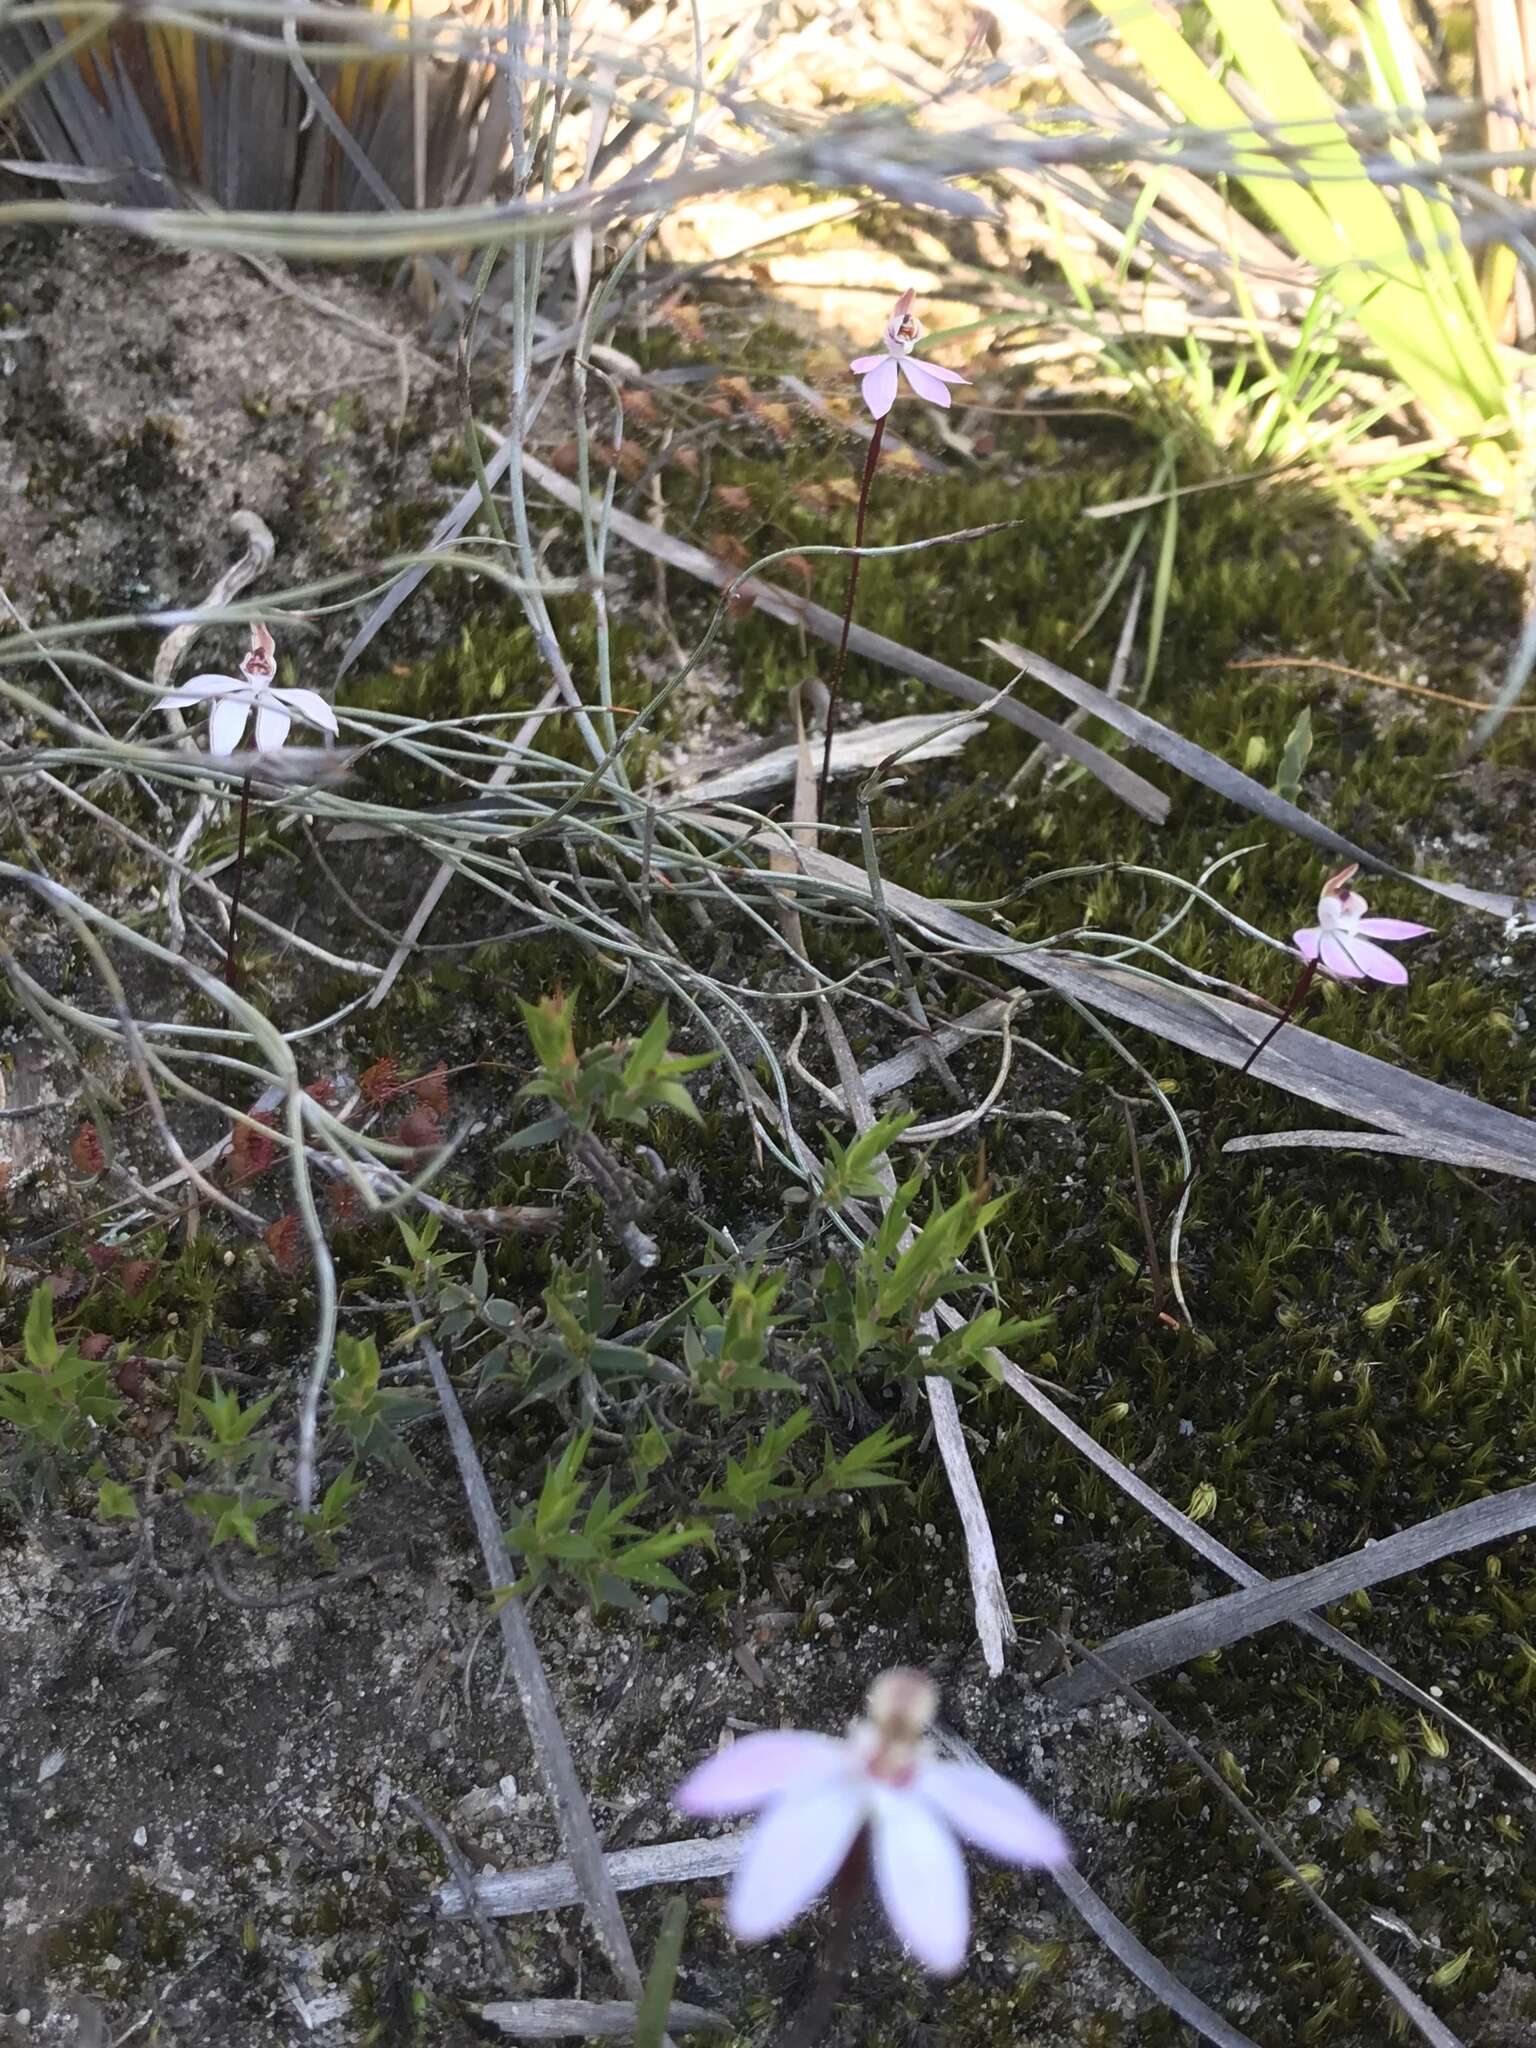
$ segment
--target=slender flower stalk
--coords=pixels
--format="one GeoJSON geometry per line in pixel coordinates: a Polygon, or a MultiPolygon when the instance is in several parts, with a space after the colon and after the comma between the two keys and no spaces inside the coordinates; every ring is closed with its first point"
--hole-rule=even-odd
{"type": "Polygon", "coordinates": [[[839,702],[860,568],[869,495],[880,455],[886,420],[894,404],[903,376],[913,392],[927,402],[946,409],[951,405],[949,386],[968,382],[961,374],[911,356],[925,331],[912,312],[915,290],[909,289],[898,298],[883,332],[881,352],[853,359],[849,367],[861,380],[861,394],[874,422],[863,469],[855,522],[854,543],[839,641],[829,693],[824,750],[818,789],[818,813],[824,813],[839,702]]]}
{"type": "Polygon", "coordinates": [[[844,610],[828,700],[823,758],[818,787],[817,814],[824,814],[839,703],[860,568],[869,492],[879,458],[885,427],[885,416],[877,416],[868,447],[861,482],[855,522],[854,551],[850,563],[844,610]]]}
{"type": "Polygon", "coordinates": [[[248,775],[242,778],[238,822],[237,848],[229,903],[229,927],[226,951],[225,979],[231,990],[239,991],[238,920],[245,864],[251,788],[251,779],[248,775]]]}

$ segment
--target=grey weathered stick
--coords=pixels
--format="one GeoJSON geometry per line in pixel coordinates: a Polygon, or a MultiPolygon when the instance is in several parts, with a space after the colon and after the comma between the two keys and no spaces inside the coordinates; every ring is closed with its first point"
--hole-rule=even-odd
{"type": "Polygon", "coordinates": [[[1322,1149],[1419,1158],[1434,1163],[1498,1171],[1508,1170],[1500,1154],[1483,1147],[1426,1133],[1410,1135],[1323,1129],[1246,1134],[1225,1142],[1222,1153],[1235,1155],[1292,1149],[1322,1149]]]}
{"type": "MultiPolygon", "coordinates": [[[[497,1618],[546,1790],[560,1826],[579,1891],[601,1945],[623,1987],[638,1999],[643,1982],[602,1850],[522,1602],[511,1590],[513,1581],[494,1504],[464,1416],[440,1353],[429,1334],[423,1332],[421,1341],[493,1590],[502,1599],[497,1618]]],[[[419,1305],[410,1298],[412,1316],[421,1321],[419,1305]]]]}
{"type": "MultiPolygon", "coordinates": [[[[892,753],[901,750],[904,764],[944,758],[958,752],[984,729],[982,723],[947,713],[908,716],[840,732],[834,736],[831,771],[836,777],[874,769],[892,753]]],[[[676,801],[689,804],[737,801],[794,780],[800,756],[800,747],[792,742],[715,772],[708,763],[690,764],[678,773],[681,786],[676,801]]]]}
{"type": "MultiPolygon", "coordinates": [[[[629,2039],[637,2029],[639,2005],[631,2001],[602,2002],[582,1999],[535,1999],[492,2003],[479,2008],[479,2018],[503,2034],[526,2042],[600,2038],[629,2039]]],[[[667,2025],[674,2033],[730,2032],[732,2024],[724,2015],[707,2008],[674,2001],[668,2008],[667,2025]]]]}
{"type": "MultiPolygon", "coordinates": [[[[1510,1539],[1536,1527],[1536,1486],[1535,1482],[1458,1507],[1299,1574],[1242,1589],[1125,1632],[1098,1648],[1098,1659],[1121,1676],[1139,1678],[1243,1640],[1271,1626],[1470,1549],[1510,1539]]],[[[1047,1688],[1054,1698],[1071,1705],[1102,1695],[1110,1681],[1095,1668],[1068,1673],[1047,1688]]]]}
{"type": "MultiPolygon", "coordinates": [[[[744,1850],[746,1830],[717,1837],[684,1839],[613,1852],[603,1859],[614,1893],[725,1876],[734,1871],[744,1850]]],[[[566,1860],[542,1866],[483,1875],[475,1880],[475,1896],[484,1912],[493,1917],[511,1917],[560,1908],[578,1902],[583,1894],[571,1864],[566,1860]]],[[[464,1918],[469,1907],[458,1884],[446,1884],[434,1895],[435,1910],[444,1918],[464,1918]]]]}
{"type": "MultiPolygon", "coordinates": [[[[1167,820],[1169,800],[1133,770],[1051,719],[988,688],[960,670],[855,624],[849,634],[849,652],[920,680],[1026,730],[1055,751],[1079,763],[1122,800],[1155,824],[1167,820]]],[[[609,515],[610,530],[620,538],[717,589],[727,589],[736,576],[701,549],[615,509],[609,515]]],[[[742,595],[752,597],[759,611],[783,623],[794,625],[835,646],[842,633],[841,615],[755,577],[742,586],[742,595]]],[[[580,509],[580,494],[576,487],[539,460],[525,453],[522,466],[530,478],[568,509],[580,509]]]]}
{"type": "Polygon", "coordinates": [[[1531,913],[1532,906],[1515,897],[1435,880],[1408,871],[1356,844],[1225,761],[1129,705],[1119,701],[1026,648],[1009,641],[984,639],[982,644],[1016,668],[1042,681],[1146,750],[1230,800],[1347,860],[1355,860],[1467,907],[1506,919],[1531,913]]]}

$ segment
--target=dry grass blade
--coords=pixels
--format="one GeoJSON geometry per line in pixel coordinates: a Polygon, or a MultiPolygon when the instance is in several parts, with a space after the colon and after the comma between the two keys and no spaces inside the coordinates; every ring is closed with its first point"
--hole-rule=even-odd
{"type": "Polygon", "coordinates": [[[1115,1914],[1074,1868],[1051,1872],[1058,1889],[1086,1923],[1144,1988],[1203,2038],[1222,2048],[1255,2048],[1255,2044],[1202,2001],[1165,1967],[1115,1914]]]}
{"type": "Polygon", "coordinates": [[[1132,1629],[1099,1647],[1097,1664],[1054,1681],[1049,1691],[1065,1703],[1080,1704],[1099,1696],[1112,1685],[1108,1668],[1118,1676],[1140,1678],[1242,1641],[1268,1627],[1473,1548],[1508,1540],[1536,1526],[1536,1484],[1529,1484],[1461,1506],[1302,1573],[1238,1591],[1132,1629]]]}
{"type": "MultiPolygon", "coordinates": [[[[505,2036],[524,2041],[630,2039],[636,2033],[640,2008],[634,2001],[597,2001],[582,1999],[531,1999],[495,2002],[477,2008],[479,2020],[505,2036]]],[[[677,2034],[731,2032],[731,2023],[724,2015],[703,2007],[674,2001],[667,2009],[667,2026],[677,2034]]]]}
{"type": "MultiPolygon", "coordinates": [[[[554,1703],[523,1604],[514,1593],[501,1528],[469,1429],[441,1356],[430,1336],[423,1331],[421,1342],[478,1537],[487,1575],[499,1601],[498,1620],[520,1701],[539,1764],[594,1931],[620,1982],[637,2000],[642,1993],[642,1979],[587,1803],[554,1703]]],[[[421,1323],[419,1304],[410,1302],[412,1316],[421,1323]]]]}
{"type": "Polygon", "coordinates": [[[1228,1155],[1296,1149],[1352,1151],[1370,1155],[1414,1157],[1441,1164],[1494,1171],[1508,1171],[1502,1156],[1486,1148],[1426,1133],[1410,1135],[1317,1129],[1246,1134],[1227,1141],[1221,1149],[1228,1155]]]}
{"type": "MultiPolygon", "coordinates": [[[[745,1831],[711,1838],[693,1838],[613,1852],[604,1858],[609,1881],[616,1893],[729,1875],[736,1869],[747,1838],[745,1831]]],[[[583,1895],[574,1868],[565,1860],[538,1867],[479,1875],[474,1882],[475,1899],[481,1909],[492,1918],[514,1917],[557,1909],[580,1902],[583,1895]]],[[[438,1890],[433,1901],[436,1911],[444,1918],[465,1918],[472,1909],[461,1888],[451,1882],[438,1890]]]]}
{"type": "MultiPolygon", "coordinates": [[[[1153,823],[1166,821],[1169,800],[1135,772],[1051,719],[998,694],[951,666],[855,624],[849,635],[849,653],[912,676],[1026,730],[1054,752],[1074,760],[1123,801],[1153,823]]],[[[721,591],[729,587],[736,578],[703,550],[615,509],[609,522],[612,534],[721,591]]],[[[843,625],[839,614],[755,577],[743,585],[741,595],[752,597],[758,610],[784,624],[797,626],[835,647],[843,625]]],[[[561,504],[574,511],[581,507],[578,489],[535,457],[525,455],[523,465],[528,476],[561,504]]]]}
{"type": "Polygon", "coordinates": [[[1355,844],[1210,752],[1015,642],[983,638],[983,644],[1016,669],[1042,681],[1079,706],[1090,711],[1135,743],[1224,797],[1342,857],[1409,882],[1459,904],[1505,919],[1536,914],[1536,907],[1515,897],[1418,876],[1355,844]]]}
{"type": "MultiPolygon", "coordinates": [[[[984,729],[980,723],[946,714],[918,714],[860,727],[834,736],[830,773],[836,778],[869,771],[899,750],[905,762],[928,762],[953,756],[984,729]]],[[[691,805],[742,800],[795,779],[802,749],[794,742],[772,749],[743,762],[714,769],[708,761],[690,764],[679,774],[683,784],[677,801],[691,805]]]]}
{"type": "Polygon", "coordinates": [[[1518,707],[1536,662],[1536,604],[1528,610],[1522,632],[1511,655],[1505,678],[1495,698],[1479,719],[1468,742],[1467,751],[1469,755],[1478,753],[1491,741],[1506,718],[1518,707]]]}
{"type": "MultiPolygon", "coordinates": [[[[1110,1908],[1072,1865],[1047,1873],[1069,1903],[1129,1973],[1198,2034],[1222,2048],[1255,2048],[1255,2044],[1220,2016],[1167,1969],[1110,1908]]],[[[936,1733],[937,1744],[945,1755],[970,1766],[984,1762],[972,1745],[941,1727],[936,1733]]]]}

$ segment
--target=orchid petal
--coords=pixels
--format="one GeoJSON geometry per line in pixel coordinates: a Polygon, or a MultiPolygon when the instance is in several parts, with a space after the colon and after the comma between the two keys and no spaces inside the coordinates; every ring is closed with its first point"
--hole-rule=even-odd
{"type": "Polygon", "coordinates": [[[862,396],[873,418],[880,420],[888,414],[894,404],[898,383],[897,359],[885,356],[873,371],[864,376],[862,383],[862,396]]]}
{"type": "Polygon", "coordinates": [[[276,752],[283,746],[288,736],[292,722],[288,711],[279,704],[264,700],[258,705],[255,723],[255,745],[258,751],[264,753],[276,752]]]}
{"type": "Polygon", "coordinates": [[[1343,979],[1360,979],[1364,971],[1355,962],[1340,940],[1333,932],[1326,931],[1321,934],[1318,957],[1322,966],[1336,977],[1343,979]]]}
{"type": "Polygon", "coordinates": [[[850,1772],[801,1792],[793,1793],[771,1805],[751,1833],[727,1902],[726,1919],[733,1933],[743,1941],[758,1941],[784,1928],[827,1887],[840,1870],[867,1818],[867,1797],[864,1783],[850,1772]]]}
{"type": "Polygon", "coordinates": [[[209,726],[209,752],[214,755],[230,755],[237,751],[249,720],[249,704],[242,698],[226,696],[213,705],[209,726]]]}
{"type": "Polygon", "coordinates": [[[1302,958],[1310,962],[1318,960],[1322,932],[1317,928],[1309,928],[1296,931],[1293,935],[1293,941],[1302,958]]]}
{"type": "Polygon", "coordinates": [[[1362,919],[1355,928],[1357,932],[1369,938],[1401,941],[1431,934],[1434,928],[1403,920],[1377,917],[1362,919]]]}
{"type": "Polygon", "coordinates": [[[1407,969],[1391,953],[1367,939],[1351,934],[1348,940],[1348,949],[1360,972],[1371,979],[1393,986],[1405,986],[1408,980],[1407,969]]]}
{"type": "Polygon", "coordinates": [[[824,1735],[791,1731],[774,1731],[746,1736],[698,1766],[675,1790],[672,1803],[680,1811],[696,1817],[715,1818],[754,1810],[780,1795],[817,1783],[847,1766],[847,1745],[824,1735]]]}
{"type": "Polygon", "coordinates": [[[960,373],[949,369],[927,358],[913,359],[913,365],[932,377],[936,378],[948,385],[966,385],[971,381],[960,373]]]}
{"type": "Polygon", "coordinates": [[[873,1839],[874,1874],[888,1919],[904,1947],[927,1969],[944,1977],[955,1974],[964,1963],[970,1920],[967,1877],[963,1858],[949,1826],[912,1791],[880,1788],[876,1793],[873,1839]]]}
{"type": "Polygon", "coordinates": [[[861,376],[869,374],[890,359],[885,353],[875,353],[862,356],[851,361],[849,365],[850,370],[861,376]]]}
{"type": "Polygon", "coordinates": [[[237,678],[210,673],[203,673],[189,679],[176,689],[161,696],[158,701],[160,708],[184,708],[197,702],[235,692],[245,693],[247,686],[237,678]]]}
{"type": "Polygon", "coordinates": [[[948,387],[944,382],[932,374],[931,366],[908,358],[901,358],[900,368],[916,395],[926,401],[942,408],[949,408],[951,401],[948,387]]]}
{"type": "Polygon", "coordinates": [[[915,1792],[940,1812],[960,1837],[1000,1859],[1024,1868],[1057,1868],[1070,1861],[1070,1847],[1058,1826],[1020,1787],[984,1766],[939,1762],[928,1765],[916,1779],[915,1792]]]}
{"type": "Polygon", "coordinates": [[[273,690],[271,694],[302,720],[339,737],[339,729],[334,710],[324,698],[311,689],[294,687],[273,690]]]}

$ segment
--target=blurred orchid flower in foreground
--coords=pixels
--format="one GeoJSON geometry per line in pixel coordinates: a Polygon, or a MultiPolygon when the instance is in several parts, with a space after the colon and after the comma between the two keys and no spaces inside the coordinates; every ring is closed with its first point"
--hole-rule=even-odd
{"type": "Polygon", "coordinates": [[[937,1687],[921,1672],[896,1668],[877,1678],[867,1697],[867,1718],[853,1723],[845,1740],[791,1730],[750,1735],[698,1767],[673,1794],[676,1807],[695,1817],[715,1817],[759,1810],[727,1902],[727,1923],[740,1940],[760,1940],[784,1928],[848,1868],[860,1873],[866,1848],[887,1917],[905,1948],[928,1970],[948,1977],[963,1965],[970,1929],[968,1886],[960,1840],[1022,1868],[1058,1868],[1070,1860],[1070,1848],[1057,1826],[1021,1789],[986,1767],[934,1760],[926,1736],[938,1704],[937,1687]]]}
{"type": "Polygon", "coordinates": [[[1404,965],[1374,940],[1404,941],[1431,933],[1432,927],[1402,920],[1367,916],[1367,900],[1348,886],[1359,869],[1354,862],[1326,880],[1318,901],[1318,926],[1294,932],[1294,942],[1302,957],[1341,979],[1368,979],[1395,986],[1406,985],[1408,975],[1404,965]]]}
{"type": "Polygon", "coordinates": [[[969,382],[964,376],[930,362],[914,360],[911,353],[925,331],[912,312],[915,290],[907,289],[896,302],[881,339],[884,353],[862,356],[851,361],[850,369],[861,378],[862,396],[873,418],[880,421],[889,413],[897,395],[899,376],[904,376],[915,394],[929,403],[948,409],[951,402],[948,386],[969,382]]]}
{"type": "Polygon", "coordinates": [[[276,752],[286,741],[294,716],[337,737],[339,730],[334,710],[315,690],[275,687],[276,662],[273,638],[264,625],[251,625],[251,649],[240,665],[240,677],[202,673],[159,698],[159,708],[188,708],[209,699],[212,703],[209,726],[209,753],[219,757],[236,753],[254,710],[255,718],[254,745],[261,753],[276,752]]]}

